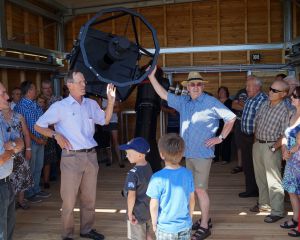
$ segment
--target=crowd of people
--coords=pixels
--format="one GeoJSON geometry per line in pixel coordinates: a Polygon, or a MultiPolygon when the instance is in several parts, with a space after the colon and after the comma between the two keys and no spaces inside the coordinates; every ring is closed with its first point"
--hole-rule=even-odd
{"type": "MultiPolygon", "coordinates": [[[[238,194],[240,198],[258,197],[257,203],[249,209],[252,213],[269,212],[263,222],[273,223],[285,217],[284,201],[285,191],[289,194],[294,216],[280,224],[280,228],[289,229],[288,236],[300,237],[299,227],[300,195],[300,89],[299,82],[292,76],[277,75],[269,88],[268,95],[262,91],[263,82],[253,74],[248,76],[244,87],[231,99],[228,87],[222,86],[218,89],[218,98],[214,97],[204,91],[206,80],[197,72],[190,72],[187,79],[181,83],[188,91],[189,95],[177,95],[168,91],[156,80],[156,67],[148,77],[153,88],[163,101],[163,108],[171,117],[171,125],[167,127],[169,133],[161,137],[157,145],[164,168],[154,172],[145,156],[151,151],[149,142],[141,137],[134,138],[126,144],[118,146],[117,117],[118,105],[115,100],[116,88],[111,84],[107,84],[107,100],[103,100],[101,104],[90,98],[85,97],[86,80],[81,72],[69,71],[65,79],[68,92],[64,98],[54,96],[51,81],[41,81],[41,94],[37,95],[36,85],[29,81],[22,82],[19,88],[13,88],[10,101],[4,85],[0,82],[0,202],[0,215],[0,239],[12,239],[15,222],[15,208],[29,209],[28,202],[37,203],[50,196],[50,179],[58,177],[58,164],[60,160],[60,171],[62,207],[62,240],[74,240],[74,219],[73,210],[78,195],[80,203],[80,237],[101,240],[105,236],[94,229],[97,180],[99,166],[96,149],[97,143],[94,138],[96,124],[104,126],[103,130],[110,132],[118,164],[123,169],[124,163],[119,151],[125,150],[128,161],[135,165],[128,173],[124,184],[123,195],[127,198],[128,234],[129,239],[165,240],[169,239],[200,240],[208,238],[212,233],[213,222],[210,216],[210,202],[208,191],[210,169],[213,161],[227,164],[231,159],[232,150],[236,152],[237,166],[232,169],[233,174],[244,172],[245,180],[245,191],[238,194]],[[196,199],[202,216],[193,223],[192,220],[196,199]],[[186,168],[180,164],[184,156],[186,168]]],[[[112,158],[106,163],[111,166],[112,158]]]]}

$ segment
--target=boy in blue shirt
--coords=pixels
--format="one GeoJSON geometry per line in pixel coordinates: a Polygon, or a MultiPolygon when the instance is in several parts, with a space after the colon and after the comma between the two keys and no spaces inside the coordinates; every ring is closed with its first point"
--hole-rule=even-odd
{"type": "Polygon", "coordinates": [[[170,240],[174,239],[183,240],[189,240],[191,236],[192,216],[195,204],[194,191],[194,186],[192,172],[179,164],[182,158],[184,151],[184,141],[178,134],[170,133],[172,134],[167,134],[159,139],[158,146],[161,157],[165,163],[165,168],[157,172],[152,176],[146,194],[151,198],[150,203],[150,210],[153,228],[156,233],[157,240],[170,240]]]}
{"type": "Polygon", "coordinates": [[[146,194],[148,184],[152,175],[152,170],[150,164],[146,161],[145,156],[150,150],[150,147],[148,143],[143,137],[138,137],[133,139],[126,144],[120,145],[120,150],[125,150],[129,162],[136,165],[127,173],[126,181],[124,185],[123,194],[127,199],[128,231],[128,238],[132,240],[152,240],[151,232],[152,234],[151,226],[149,206],[150,198],[146,194]]]}

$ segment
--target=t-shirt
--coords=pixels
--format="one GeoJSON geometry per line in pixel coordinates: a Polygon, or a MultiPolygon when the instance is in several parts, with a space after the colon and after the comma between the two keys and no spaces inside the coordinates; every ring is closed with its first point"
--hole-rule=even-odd
{"type": "Polygon", "coordinates": [[[159,203],[157,228],[163,231],[169,233],[177,233],[191,228],[192,220],[189,213],[189,209],[190,195],[194,190],[194,186],[192,172],[184,167],[181,167],[177,169],[167,169],[165,168],[153,174],[148,187],[147,194],[150,197],[154,199],[158,199],[159,203]]]}
{"type": "Polygon", "coordinates": [[[151,219],[149,207],[150,199],[146,194],[147,189],[150,179],[152,175],[152,171],[151,167],[149,163],[148,163],[144,166],[136,166],[130,170],[127,174],[123,192],[124,196],[126,197],[128,196],[128,192],[129,190],[136,191],[136,199],[135,204],[133,209],[133,213],[139,223],[144,223],[149,220],[151,219]]]}

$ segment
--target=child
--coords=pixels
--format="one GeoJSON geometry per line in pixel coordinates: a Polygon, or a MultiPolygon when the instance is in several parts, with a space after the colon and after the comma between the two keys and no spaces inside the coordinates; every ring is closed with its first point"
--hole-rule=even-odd
{"type": "Polygon", "coordinates": [[[182,158],[184,151],[184,141],[180,136],[174,133],[170,133],[161,137],[158,143],[158,146],[161,158],[165,161],[165,168],[157,172],[152,176],[146,194],[151,198],[150,203],[150,210],[153,228],[156,233],[157,240],[173,239],[184,240],[190,240],[192,221],[192,215],[195,203],[194,192],[194,186],[192,172],[179,164],[182,158]]]}
{"type": "Polygon", "coordinates": [[[150,235],[151,225],[149,207],[150,198],[146,194],[147,187],[149,182],[152,175],[152,170],[149,164],[145,159],[145,155],[150,151],[150,147],[148,143],[144,138],[139,137],[133,139],[126,144],[120,145],[120,150],[126,150],[127,157],[130,163],[135,164],[135,167],[128,172],[124,187],[123,194],[127,199],[128,228],[128,239],[137,240],[152,240],[151,233],[150,235]]]}

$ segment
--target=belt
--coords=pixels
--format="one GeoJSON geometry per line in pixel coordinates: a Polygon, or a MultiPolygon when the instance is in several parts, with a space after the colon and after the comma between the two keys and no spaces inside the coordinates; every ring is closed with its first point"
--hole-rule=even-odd
{"type": "Polygon", "coordinates": [[[94,148],[86,149],[72,150],[68,150],[71,152],[83,152],[87,153],[92,151],[96,148],[92,147],[94,148]]]}
{"type": "Polygon", "coordinates": [[[275,141],[261,140],[257,139],[258,142],[261,143],[273,143],[277,141],[275,141]]]}
{"type": "Polygon", "coordinates": [[[0,179],[0,184],[8,183],[10,181],[9,178],[10,177],[5,177],[7,178],[0,179]]]}

